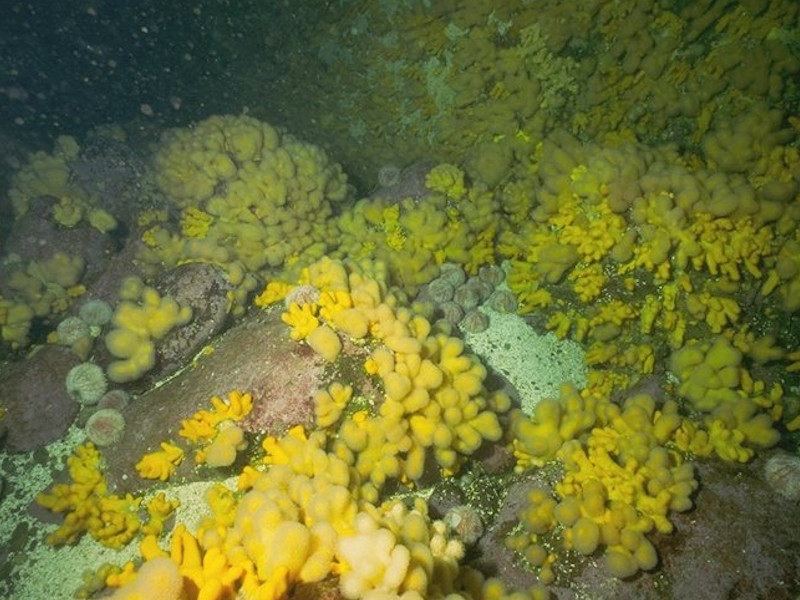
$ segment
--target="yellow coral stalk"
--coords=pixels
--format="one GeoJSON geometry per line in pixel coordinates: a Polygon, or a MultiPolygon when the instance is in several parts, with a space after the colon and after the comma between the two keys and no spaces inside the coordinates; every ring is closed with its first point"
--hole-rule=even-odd
{"type": "Polygon", "coordinates": [[[433,191],[438,192],[444,195],[449,199],[456,200],[460,198],[465,194],[466,190],[464,182],[464,174],[459,168],[454,165],[446,163],[442,163],[433,168],[426,176],[425,185],[433,191]]]}
{"type": "Polygon", "coordinates": [[[142,527],[143,534],[159,536],[163,531],[165,522],[174,512],[177,507],[180,506],[180,502],[176,500],[167,500],[164,493],[160,492],[159,494],[146,503],[145,507],[150,518],[147,524],[142,527]]]}
{"type": "Polygon", "coordinates": [[[158,479],[165,482],[172,474],[177,466],[181,463],[184,457],[184,451],[179,447],[166,442],[161,442],[161,450],[144,455],[135,467],[141,477],[147,479],[158,479]]]}
{"type": "Polygon", "coordinates": [[[255,297],[254,304],[259,307],[263,308],[284,300],[292,287],[290,284],[278,281],[269,281],[266,285],[263,291],[255,297]]]}
{"type": "Polygon", "coordinates": [[[290,336],[294,341],[299,341],[305,338],[321,324],[315,315],[317,305],[307,304],[299,305],[293,302],[289,307],[281,316],[282,320],[291,327],[290,336]]]}
{"type": "Polygon", "coordinates": [[[229,420],[240,421],[252,411],[252,395],[236,390],[228,392],[227,401],[218,396],[211,397],[212,410],[203,409],[198,411],[190,418],[181,422],[182,427],[178,435],[196,443],[209,441],[217,435],[216,426],[223,421],[229,420]]]}

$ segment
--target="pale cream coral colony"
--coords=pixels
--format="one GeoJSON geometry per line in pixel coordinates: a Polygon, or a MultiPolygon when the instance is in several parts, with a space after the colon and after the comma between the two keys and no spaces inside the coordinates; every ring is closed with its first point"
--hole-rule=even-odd
{"type": "MultiPolygon", "coordinates": [[[[785,325],[800,309],[800,121],[789,101],[800,62],[790,25],[797,27],[798,6],[789,0],[770,2],[754,15],[737,3],[693,3],[673,12],[657,4],[588,2],[575,6],[552,2],[492,3],[370,4],[365,17],[376,36],[347,35],[332,41],[362,64],[331,62],[332,96],[364,109],[354,120],[392,120],[400,157],[438,159],[425,178],[425,199],[357,198],[336,157],[276,126],[248,115],[212,116],[163,134],[154,152],[152,177],[165,202],[138,216],[144,279],[189,262],[213,263],[226,273],[232,317],[243,318],[254,307],[281,312],[286,334],[335,366],[352,346],[366,378],[380,393],[380,403],[366,403],[358,382],[336,377],[315,395],[315,428],[266,437],[254,452],[240,424],[253,407],[247,389],[233,390],[176,427],[179,440],[157,440],[136,466],[140,476],[167,482],[182,460],[215,468],[231,466],[246,449],[251,459],[234,480],[209,486],[207,517],[195,526],[165,524],[177,506],[168,493],[147,500],[113,495],[102,473],[102,449],[80,444],[68,462],[71,481],[40,494],[39,503],[66,517],[47,541],[69,544],[86,533],[112,549],[139,540],[139,559],[97,570],[97,586],[115,588],[113,598],[281,599],[302,585],[334,580],[344,598],[547,598],[549,583],[569,584],[559,562],[567,555],[602,557],[608,575],[622,580],[658,567],[657,534],[671,534],[675,513],[690,510],[698,484],[692,461],[698,457],[745,463],[800,431],[800,332],[785,325]],[[426,477],[457,478],[474,464],[478,449],[495,444],[512,454],[517,475],[558,463],[561,475],[552,488],[531,491],[506,544],[538,579],[530,589],[515,590],[468,567],[465,550],[484,530],[468,506],[440,521],[431,517],[422,493],[406,503],[389,490],[425,491],[426,477]],[[351,96],[353,72],[385,92],[370,108],[351,96]],[[488,367],[505,375],[522,395],[520,406],[490,384],[488,367]],[[447,301],[477,313],[474,320],[448,319],[447,301]],[[557,371],[535,360],[545,350],[564,353],[557,371]],[[659,395],[630,391],[645,378],[660,380],[659,395]],[[502,339],[526,346],[499,352],[502,339]]],[[[65,384],[80,402],[95,403],[111,383],[134,382],[154,367],[158,341],[193,318],[192,311],[138,277],[124,281],[114,308],[91,305],[74,321],[59,319],[84,293],[81,260],[62,254],[45,261],[18,261],[0,307],[3,344],[25,348],[34,317],[53,323],[51,341],[69,345],[82,361],[65,384]],[[94,337],[99,334],[113,360],[101,366],[92,362],[94,337]]],[[[53,218],[66,228],[84,221],[107,233],[116,221],[69,178],[69,159],[81,151],[76,139],[61,137],[51,153],[38,152],[14,174],[10,194],[18,217],[40,196],[57,198],[53,218]]],[[[342,158],[358,163],[350,130],[319,116],[331,138],[351,141],[342,158]]],[[[797,475],[796,460],[771,461],[769,479],[797,475]]]]}

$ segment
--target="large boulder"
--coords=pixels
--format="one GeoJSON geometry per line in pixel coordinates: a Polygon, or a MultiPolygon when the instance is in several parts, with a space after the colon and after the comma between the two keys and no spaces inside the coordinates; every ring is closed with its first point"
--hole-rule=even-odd
{"type": "Polygon", "coordinates": [[[5,449],[10,452],[26,452],[55,441],[62,437],[72,423],[80,408],[80,404],[68,395],[65,382],[68,371],[81,360],[67,348],[51,345],[40,348],[23,361],[7,364],[0,374],[0,401],[7,414],[2,422],[6,430],[5,449]]]}
{"type": "MultiPolygon", "coordinates": [[[[573,553],[556,561],[557,585],[550,587],[556,600],[576,600],[588,596],[597,600],[668,600],[678,598],[702,598],[706,600],[796,600],[800,591],[800,507],[774,490],[765,482],[763,474],[763,457],[744,465],[708,460],[697,463],[697,473],[701,486],[695,498],[695,506],[691,511],[670,515],[675,527],[674,533],[651,536],[659,554],[659,565],[651,572],[638,574],[624,582],[608,575],[600,550],[589,558],[573,553]]],[[[515,526],[528,493],[534,486],[551,490],[558,473],[547,467],[524,477],[510,486],[504,505],[478,545],[476,564],[484,572],[498,576],[514,589],[526,588],[535,582],[535,576],[524,568],[515,553],[505,548],[504,539],[515,526]]]]}
{"type": "Polygon", "coordinates": [[[278,434],[295,424],[309,425],[313,423],[313,396],[316,390],[324,386],[325,362],[307,346],[289,339],[287,326],[280,320],[280,310],[255,312],[213,341],[213,350],[164,383],[130,402],[123,411],[126,425],[122,440],[102,450],[107,462],[107,474],[112,487],[118,491],[139,490],[151,483],[137,477],[135,465],[145,453],[157,450],[162,441],[174,441],[187,449],[187,456],[174,475],[175,479],[214,478],[220,475],[196,470],[190,443],[178,436],[182,420],[187,419],[200,409],[210,409],[211,396],[226,397],[232,389],[250,393],[253,399],[253,411],[242,424],[252,439],[267,434],[278,434]]]}

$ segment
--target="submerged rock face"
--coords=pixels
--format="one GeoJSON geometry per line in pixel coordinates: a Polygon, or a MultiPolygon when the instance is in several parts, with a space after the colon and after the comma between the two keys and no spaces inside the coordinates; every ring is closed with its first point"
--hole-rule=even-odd
{"type": "Polygon", "coordinates": [[[26,265],[31,261],[45,261],[60,253],[72,257],[79,257],[84,263],[80,279],[83,284],[89,286],[105,271],[114,252],[113,242],[109,236],[88,225],[82,223],[74,227],[61,227],[52,216],[54,201],[47,199],[37,199],[32,201],[26,213],[14,221],[6,239],[3,240],[4,263],[0,279],[0,292],[13,296],[15,291],[8,286],[7,277],[11,267],[26,265]]]}
{"type": "Polygon", "coordinates": [[[69,396],[65,383],[67,372],[81,360],[66,347],[49,345],[44,347],[24,361],[7,365],[0,375],[0,399],[7,414],[3,421],[6,428],[5,449],[10,452],[26,452],[52,442],[62,437],[72,423],[81,406],[69,396]]]}
{"type": "MultiPolygon", "coordinates": [[[[29,451],[57,440],[65,433],[79,412],[81,405],[69,396],[65,383],[68,371],[82,360],[66,346],[45,345],[18,361],[8,362],[0,370],[0,401],[8,413],[2,424],[6,430],[5,447],[10,452],[29,451]]],[[[188,364],[204,345],[226,325],[228,301],[226,295],[230,288],[220,268],[206,264],[190,264],[171,271],[159,279],[157,285],[164,294],[172,296],[182,305],[192,307],[193,319],[189,323],[173,330],[156,344],[157,364],[155,369],[126,387],[143,391],[188,364]]],[[[131,253],[126,249],[110,263],[113,267],[103,274],[86,294],[85,299],[102,299],[115,304],[118,300],[117,291],[123,277],[135,272],[130,266],[131,253]]],[[[100,338],[96,340],[89,360],[105,369],[112,358],[100,338]]],[[[132,253],[138,244],[131,244],[132,253]]],[[[72,311],[77,312],[79,302],[72,311]]]]}
{"type": "Polygon", "coordinates": [[[138,200],[148,195],[147,159],[137,145],[113,137],[109,135],[95,134],[88,137],[81,153],[70,165],[74,179],[78,184],[95,198],[103,208],[129,227],[133,225],[140,209],[138,200]]]}
{"type": "MultiPolygon", "coordinates": [[[[324,361],[307,346],[291,340],[277,310],[252,314],[213,342],[213,351],[162,385],[133,400],[122,411],[126,424],[125,433],[117,444],[104,449],[109,482],[116,492],[141,489],[149,483],[136,476],[135,465],[144,454],[158,449],[160,442],[173,440],[189,450],[190,444],[178,436],[182,420],[187,419],[200,409],[210,409],[210,398],[214,396],[225,398],[231,390],[251,393],[253,400],[253,410],[242,424],[244,430],[253,434],[276,434],[295,424],[312,425],[314,416],[313,393],[325,385],[323,381],[324,361]]],[[[188,450],[185,459],[173,477],[208,478],[196,472],[192,452],[188,450]]]]}
{"type": "Polygon", "coordinates": [[[675,516],[676,533],[664,537],[659,544],[664,568],[671,583],[671,598],[703,597],[712,600],[721,600],[730,598],[747,599],[795,600],[800,592],[800,509],[797,504],[777,494],[763,479],[763,457],[746,465],[728,464],[712,461],[699,463],[697,467],[701,487],[695,500],[696,507],[693,511],[675,516]]]}
{"type": "Polygon", "coordinates": [[[222,269],[211,264],[191,263],[173,270],[159,280],[158,289],[163,295],[172,297],[182,306],[189,306],[192,310],[192,318],[190,322],[171,331],[163,340],[159,340],[156,345],[157,364],[153,373],[148,374],[148,379],[155,380],[171,374],[189,362],[200,351],[204,344],[223,329],[228,319],[228,292],[231,288],[222,269]]]}
{"type": "MultiPolygon", "coordinates": [[[[591,557],[577,557],[571,565],[555,563],[556,574],[568,569],[572,574],[550,588],[558,600],[578,600],[589,589],[591,598],[615,600],[668,600],[678,598],[702,598],[706,600],[796,600],[800,591],[800,507],[771,489],[764,479],[764,457],[745,465],[724,463],[718,460],[703,461],[695,465],[701,486],[695,498],[695,508],[685,513],[672,513],[670,517],[676,530],[670,535],[657,534],[650,537],[658,549],[659,565],[651,572],[641,572],[629,580],[621,581],[608,576],[600,551],[591,557]]],[[[510,487],[504,506],[479,543],[480,555],[475,561],[484,572],[495,573],[511,586],[526,587],[534,581],[533,575],[520,566],[520,561],[503,543],[505,536],[514,526],[527,494],[534,487],[548,488],[547,477],[531,473],[510,487]]]]}
{"type": "Polygon", "coordinates": [[[369,195],[373,198],[385,198],[394,203],[398,203],[407,198],[412,199],[416,204],[432,193],[425,185],[425,176],[435,164],[429,161],[418,161],[402,169],[391,165],[384,166],[378,173],[378,187],[369,195]]]}

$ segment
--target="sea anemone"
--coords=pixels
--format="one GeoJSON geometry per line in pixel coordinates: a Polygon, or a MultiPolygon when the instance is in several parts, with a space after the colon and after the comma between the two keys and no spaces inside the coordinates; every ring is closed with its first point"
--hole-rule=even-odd
{"type": "Polygon", "coordinates": [[[487,315],[478,309],[473,309],[466,312],[459,324],[460,328],[466,333],[471,334],[479,333],[485,331],[489,325],[489,319],[487,315]]]}
{"type": "Polygon", "coordinates": [[[440,278],[447,280],[455,287],[459,286],[467,280],[467,276],[464,270],[460,265],[453,263],[443,263],[440,268],[440,278]]]}
{"type": "Polygon", "coordinates": [[[478,510],[469,505],[461,505],[453,507],[449,510],[443,519],[449,530],[453,532],[462,540],[465,545],[470,545],[475,543],[483,535],[484,529],[482,521],[478,510]]]}
{"type": "Polygon", "coordinates": [[[772,489],[785,498],[794,501],[800,500],[800,457],[786,453],[778,453],[771,457],[767,460],[764,468],[765,478],[772,489]]]}
{"type": "Polygon", "coordinates": [[[493,287],[495,287],[504,281],[505,277],[505,273],[501,267],[493,264],[488,264],[480,267],[479,272],[479,276],[481,280],[486,282],[493,287]]]}
{"type": "Polygon", "coordinates": [[[436,305],[452,300],[454,293],[454,286],[448,280],[441,278],[436,278],[429,283],[427,287],[427,295],[436,305]]]}
{"type": "Polygon", "coordinates": [[[312,285],[299,285],[292,288],[287,294],[284,302],[287,309],[293,302],[300,306],[316,303],[319,299],[320,295],[320,290],[316,287],[312,285]]]}
{"type": "Polygon", "coordinates": [[[84,429],[89,440],[99,447],[105,447],[114,444],[120,440],[124,431],[125,425],[125,421],[123,416],[118,410],[110,408],[104,408],[98,410],[91,415],[87,421],[84,429]]]}
{"type": "Polygon", "coordinates": [[[400,168],[395,165],[388,164],[381,167],[378,172],[378,185],[382,188],[387,188],[396,186],[400,183],[401,173],[400,168]]]}
{"type": "Polygon", "coordinates": [[[479,277],[471,277],[466,284],[473,286],[479,293],[482,303],[488,300],[488,299],[494,291],[494,286],[487,281],[482,279],[479,277]]]}
{"type": "Polygon", "coordinates": [[[438,307],[438,312],[441,313],[442,319],[446,322],[452,325],[458,324],[464,316],[464,312],[460,305],[452,301],[442,303],[438,307]]]}
{"type": "Polygon", "coordinates": [[[125,409],[130,400],[130,394],[124,390],[120,389],[113,389],[106,392],[97,403],[97,408],[100,409],[109,408],[119,410],[125,409]]]}
{"type": "Polygon", "coordinates": [[[96,404],[106,392],[107,388],[107,383],[104,371],[98,365],[89,362],[85,362],[72,367],[68,373],[66,379],[66,388],[70,397],[83,404],[88,405],[96,404]]]}
{"type": "Polygon", "coordinates": [[[82,339],[90,337],[90,325],[80,317],[72,316],[64,319],[58,324],[57,329],[58,340],[59,344],[66,346],[71,346],[82,339]]]}
{"type": "Polygon", "coordinates": [[[464,311],[469,311],[479,306],[482,301],[482,297],[481,290],[469,281],[456,288],[453,299],[464,311]]]}
{"type": "Polygon", "coordinates": [[[488,304],[491,309],[500,313],[509,313],[516,312],[518,306],[518,302],[515,295],[511,291],[503,289],[495,291],[489,299],[488,304]]]}
{"type": "Polygon", "coordinates": [[[97,299],[89,300],[82,305],[79,310],[79,317],[91,327],[101,327],[110,321],[113,315],[113,309],[107,302],[97,299]]]}

